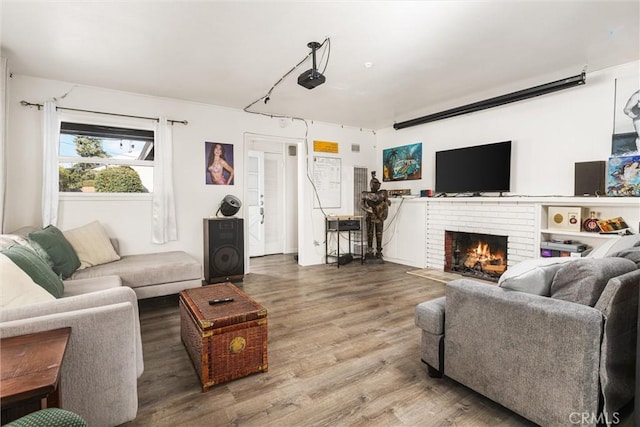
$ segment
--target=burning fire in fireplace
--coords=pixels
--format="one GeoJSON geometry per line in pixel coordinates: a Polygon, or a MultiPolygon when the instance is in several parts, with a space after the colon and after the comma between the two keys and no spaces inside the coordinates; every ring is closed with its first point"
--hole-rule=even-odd
{"type": "Polygon", "coordinates": [[[480,270],[490,275],[495,275],[500,276],[506,269],[506,264],[504,261],[504,254],[500,252],[492,253],[489,243],[479,242],[476,247],[469,248],[466,252],[466,257],[463,262],[464,267],[468,269],[480,270]]]}
{"type": "Polygon", "coordinates": [[[445,271],[458,272],[464,275],[469,275],[488,280],[497,281],[501,275],[507,268],[507,240],[506,236],[501,236],[461,232],[455,232],[447,231],[445,234],[445,249],[446,255],[445,271]]]}

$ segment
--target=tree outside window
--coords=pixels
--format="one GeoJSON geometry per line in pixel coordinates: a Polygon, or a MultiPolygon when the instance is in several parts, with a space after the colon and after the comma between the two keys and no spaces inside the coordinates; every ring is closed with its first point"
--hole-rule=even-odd
{"type": "Polygon", "coordinates": [[[129,129],[77,123],[63,122],[61,126],[59,165],[59,192],[108,193],[147,193],[153,191],[153,162],[154,158],[153,141],[154,131],[135,129],[129,129]]]}

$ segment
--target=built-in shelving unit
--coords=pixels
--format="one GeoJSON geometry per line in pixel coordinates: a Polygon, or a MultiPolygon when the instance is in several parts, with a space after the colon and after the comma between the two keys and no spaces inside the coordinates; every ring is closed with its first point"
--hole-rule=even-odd
{"type": "Polygon", "coordinates": [[[599,220],[621,217],[628,223],[631,233],[638,234],[640,225],[640,199],[634,198],[574,197],[570,198],[558,198],[540,203],[540,227],[539,231],[541,241],[560,238],[564,238],[585,244],[592,248],[599,246],[604,240],[619,237],[614,234],[601,234],[596,232],[574,231],[560,230],[548,228],[548,212],[550,207],[578,207],[581,211],[581,223],[589,217],[591,212],[595,212],[599,220]]]}
{"type": "Polygon", "coordinates": [[[548,229],[548,207],[556,206],[579,207],[582,212],[581,222],[587,219],[590,211],[596,212],[599,219],[623,217],[634,234],[640,232],[640,198],[626,197],[555,197],[464,197],[392,199],[383,237],[385,260],[422,268],[428,267],[438,269],[444,268],[444,235],[447,230],[503,235],[508,236],[508,262],[510,266],[527,259],[540,257],[540,242],[558,238],[577,241],[593,248],[603,244],[616,235],[548,229]]]}

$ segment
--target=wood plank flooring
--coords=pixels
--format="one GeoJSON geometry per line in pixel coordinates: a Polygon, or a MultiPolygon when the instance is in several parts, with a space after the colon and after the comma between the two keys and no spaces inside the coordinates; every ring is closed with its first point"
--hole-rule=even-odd
{"type": "Polygon", "coordinates": [[[327,265],[299,267],[291,255],[276,255],[251,259],[251,271],[238,286],[268,309],[268,372],[256,374],[214,387],[202,394],[197,375],[180,338],[177,296],[140,300],[140,310],[145,370],[139,381],[139,409],[137,418],[125,426],[533,426],[530,422],[452,380],[429,378],[420,359],[420,331],[414,324],[414,309],[417,304],[444,294],[444,284],[405,273],[412,268],[387,262],[381,265],[365,265],[355,262],[339,267],[327,265]]]}

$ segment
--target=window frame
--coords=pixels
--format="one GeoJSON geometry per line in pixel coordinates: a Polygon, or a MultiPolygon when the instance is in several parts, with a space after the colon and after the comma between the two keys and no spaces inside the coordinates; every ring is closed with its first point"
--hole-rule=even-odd
{"type": "MultiPolygon", "coordinates": [[[[60,125],[64,122],[78,123],[87,125],[117,127],[122,128],[151,131],[154,132],[154,148],[156,141],[156,121],[152,119],[147,119],[128,117],[106,115],[87,112],[69,111],[62,110],[59,115],[60,125]]],[[[58,190],[58,194],[59,200],[84,200],[88,199],[111,200],[125,201],[130,200],[151,200],[153,195],[153,191],[142,193],[115,193],[79,192],[65,192],[58,190]]],[[[145,160],[135,160],[93,157],[60,156],[60,140],[62,133],[61,128],[58,137],[58,154],[57,159],[58,165],[65,163],[80,163],[77,159],[82,159],[82,163],[95,163],[112,165],[141,166],[151,167],[155,170],[156,164],[155,155],[153,161],[145,160]]]]}

